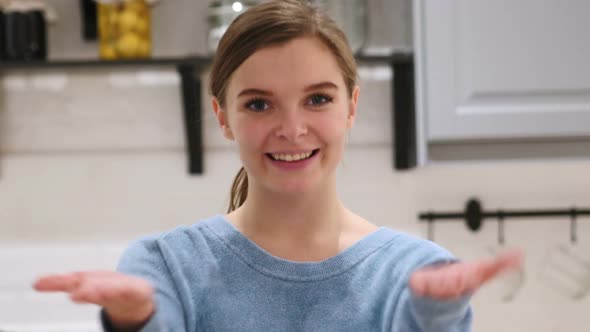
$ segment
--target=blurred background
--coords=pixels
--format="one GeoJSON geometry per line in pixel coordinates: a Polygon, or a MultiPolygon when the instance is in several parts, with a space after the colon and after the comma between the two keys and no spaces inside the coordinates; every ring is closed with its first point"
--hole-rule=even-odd
{"type": "MultiPolygon", "coordinates": [[[[375,223],[436,241],[463,259],[483,258],[506,247],[521,247],[527,254],[524,270],[493,282],[473,296],[474,332],[587,331],[586,316],[590,301],[590,223],[587,216],[561,216],[498,220],[487,217],[477,232],[471,231],[461,219],[433,224],[430,234],[419,213],[463,211],[468,200],[477,197],[486,211],[590,208],[590,40],[587,1],[529,0],[318,0],[343,26],[358,57],[361,86],[359,114],[338,173],[341,198],[351,209],[375,223]]],[[[0,0],[0,211],[0,331],[99,331],[97,307],[72,305],[64,295],[35,294],[30,286],[35,277],[44,273],[86,269],[114,268],[121,252],[132,239],[225,212],[231,181],[241,165],[235,148],[221,136],[214,119],[207,90],[208,66],[218,40],[233,17],[257,1],[164,0],[150,1],[0,0]]]]}

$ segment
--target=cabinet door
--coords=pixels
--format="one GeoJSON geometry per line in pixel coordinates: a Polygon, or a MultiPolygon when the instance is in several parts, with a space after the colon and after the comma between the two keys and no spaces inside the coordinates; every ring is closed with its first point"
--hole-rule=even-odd
{"type": "Polygon", "coordinates": [[[590,1],[584,0],[459,0],[414,0],[418,111],[425,126],[421,131],[427,141],[448,141],[489,139],[590,137],[590,1]]]}

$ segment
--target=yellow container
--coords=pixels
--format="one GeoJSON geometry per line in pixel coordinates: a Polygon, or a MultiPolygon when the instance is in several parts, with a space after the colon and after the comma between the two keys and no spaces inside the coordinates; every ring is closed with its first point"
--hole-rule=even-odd
{"type": "Polygon", "coordinates": [[[99,50],[100,58],[104,60],[147,58],[151,56],[151,9],[147,0],[97,0],[98,4],[98,13],[97,18],[99,41],[99,50]]]}

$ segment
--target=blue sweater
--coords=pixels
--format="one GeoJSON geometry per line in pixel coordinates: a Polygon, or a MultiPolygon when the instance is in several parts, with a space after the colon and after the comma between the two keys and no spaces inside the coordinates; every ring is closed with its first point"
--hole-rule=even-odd
{"type": "MultiPolygon", "coordinates": [[[[469,331],[472,317],[468,295],[457,300],[439,301],[414,295],[408,287],[408,278],[413,271],[425,265],[455,261],[450,253],[433,243],[382,227],[362,239],[338,255],[320,262],[295,262],[272,256],[242,234],[222,216],[218,215],[190,226],[184,226],[163,234],[144,238],[130,245],[121,258],[118,270],[124,273],[140,276],[152,282],[156,293],[156,311],[141,331],[193,332],[200,331],[325,331],[458,332],[469,331]]],[[[103,313],[102,322],[106,331],[112,330],[107,317],[103,313]]]]}

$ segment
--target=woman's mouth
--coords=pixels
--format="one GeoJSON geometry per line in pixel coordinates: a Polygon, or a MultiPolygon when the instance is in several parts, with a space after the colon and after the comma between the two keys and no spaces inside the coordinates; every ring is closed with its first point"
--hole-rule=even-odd
{"type": "Polygon", "coordinates": [[[266,153],[267,157],[274,161],[289,163],[295,163],[304,161],[310,159],[318,153],[320,149],[315,149],[311,151],[292,154],[278,153],[266,153]]]}

